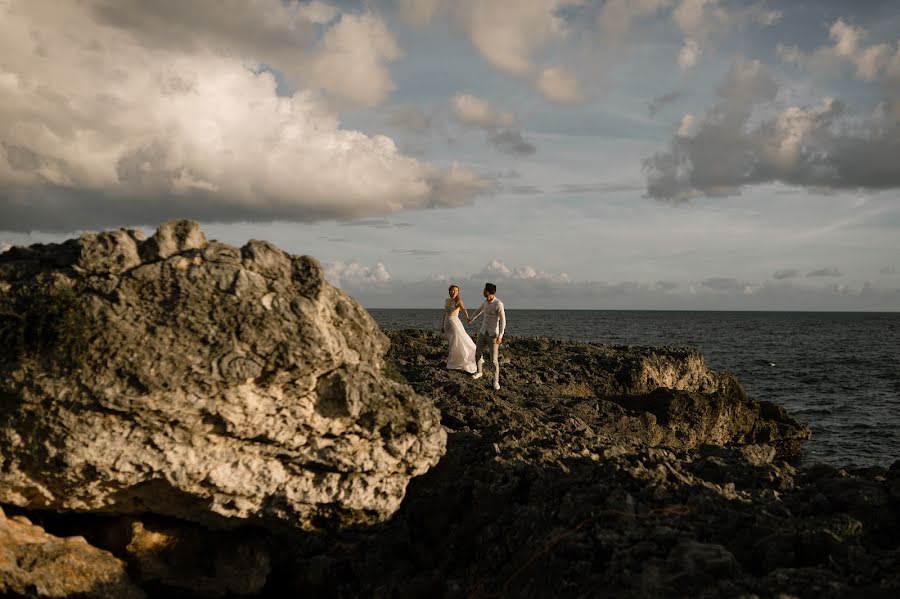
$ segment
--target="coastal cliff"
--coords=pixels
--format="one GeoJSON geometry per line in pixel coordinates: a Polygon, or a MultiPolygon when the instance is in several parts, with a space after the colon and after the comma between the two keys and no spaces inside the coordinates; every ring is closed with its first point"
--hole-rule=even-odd
{"type": "Polygon", "coordinates": [[[490,597],[600,596],[795,597],[893,596],[900,588],[900,466],[852,470],[795,462],[809,431],[777,405],[747,396],[734,376],[710,370],[696,350],[670,347],[615,347],[538,338],[509,338],[501,350],[502,388],[444,368],[445,340],[429,330],[380,332],[362,306],[325,281],[317,261],[256,241],[239,248],[207,240],[194,222],[167,222],[149,239],[125,230],[85,236],[59,245],[12,249],[0,255],[0,551],[0,592],[37,597],[199,596],[490,597]]]}

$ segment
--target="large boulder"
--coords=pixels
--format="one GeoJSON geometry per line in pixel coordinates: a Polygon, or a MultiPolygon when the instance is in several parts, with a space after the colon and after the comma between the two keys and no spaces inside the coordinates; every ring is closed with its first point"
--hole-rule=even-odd
{"type": "Polygon", "coordinates": [[[320,264],[311,257],[290,255],[265,242],[252,241],[241,248],[206,240],[196,222],[176,221],[163,225],[150,239],[128,230],[86,235],[63,244],[12,249],[0,255],[0,502],[28,508],[123,514],[150,512],[219,527],[245,523],[306,529],[383,521],[397,510],[410,477],[426,472],[444,454],[446,437],[433,403],[381,374],[388,341],[362,306],[326,282],[320,264]]]}

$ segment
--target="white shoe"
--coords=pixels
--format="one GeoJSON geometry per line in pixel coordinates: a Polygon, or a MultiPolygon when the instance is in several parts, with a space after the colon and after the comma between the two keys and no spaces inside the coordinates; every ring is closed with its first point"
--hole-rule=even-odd
{"type": "Polygon", "coordinates": [[[472,379],[478,379],[482,377],[483,375],[483,373],[481,372],[477,372],[472,375],[472,379]]]}
{"type": "Polygon", "coordinates": [[[500,390],[500,386],[499,381],[494,380],[493,387],[496,390],[500,390]]]}

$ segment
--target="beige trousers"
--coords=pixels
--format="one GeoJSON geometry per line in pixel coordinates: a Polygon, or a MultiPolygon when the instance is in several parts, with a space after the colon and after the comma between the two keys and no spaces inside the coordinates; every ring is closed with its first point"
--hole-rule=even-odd
{"type": "Polygon", "coordinates": [[[475,358],[479,374],[482,372],[482,365],[481,358],[485,350],[489,350],[491,361],[494,366],[494,380],[499,382],[499,346],[496,342],[496,337],[491,336],[486,333],[478,332],[476,340],[476,345],[475,358]]]}

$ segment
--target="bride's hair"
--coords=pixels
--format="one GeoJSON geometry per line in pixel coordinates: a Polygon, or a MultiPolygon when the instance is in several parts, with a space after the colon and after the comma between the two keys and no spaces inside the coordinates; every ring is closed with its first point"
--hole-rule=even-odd
{"type": "MultiPolygon", "coordinates": [[[[451,284],[448,288],[448,295],[455,287],[459,292],[459,286],[455,284],[451,284]]],[[[461,302],[461,297],[459,293],[458,293],[455,299],[455,302],[457,306],[459,306],[461,302]]]]}

